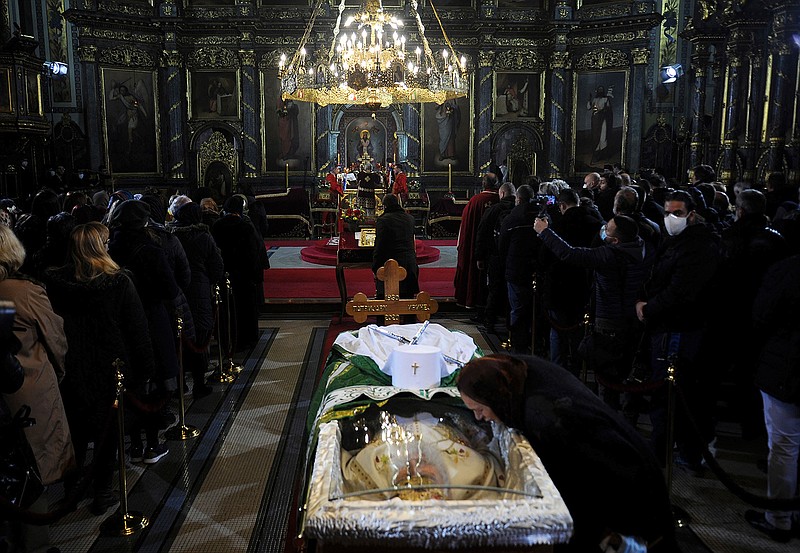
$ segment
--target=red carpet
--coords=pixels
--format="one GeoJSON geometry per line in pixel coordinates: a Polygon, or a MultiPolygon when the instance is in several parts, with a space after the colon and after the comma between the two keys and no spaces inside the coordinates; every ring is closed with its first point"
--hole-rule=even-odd
{"type": "MultiPolygon", "coordinates": [[[[338,301],[339,297],[335,274],[335,268],[314,269],[270,269],[265,272],[264,290],[266,299],[307,298],[327,298],[338,301]]],[[[452,297],[454,293],[453,283],[455,268],[430,268],[420,267],[420,289],[427,292],[433,297],[452,297]]],[[[346,269],[345,274],[348,294],[349,298],[360,291],[369,296],[374,295],[375,291],[373,273],[368,269],[346,269]]]]}

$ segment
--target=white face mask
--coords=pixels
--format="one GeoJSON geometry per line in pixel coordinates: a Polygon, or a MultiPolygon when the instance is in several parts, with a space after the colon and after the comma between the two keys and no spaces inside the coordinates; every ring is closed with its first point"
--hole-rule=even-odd
{"type": "Polygon", "coordinates": [[[673,236],[677,236],[686,229],[688,221],[688,217],[679,217],[673,214],[670,214],[664,217],[665,225],[666,229],[669,235],[673,236]]]}

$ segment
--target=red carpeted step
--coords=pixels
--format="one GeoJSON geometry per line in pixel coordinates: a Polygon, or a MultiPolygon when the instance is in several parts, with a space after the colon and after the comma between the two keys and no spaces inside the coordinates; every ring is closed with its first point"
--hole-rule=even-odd
{"type": "MultiPolygon", "coordinates": [[[[327,298],[339,301],[339,295],[334,268],[287,268],[285,269],[270,269],[265,272],[264,290],[266,299],[311,298],[327,298]]],[[[432,268],[420,267],[419,281],[421,290],[428,292],[432,297],[447,298],[454,296],[454,287],[453,283],[455,268],[432,268]]],[[[347,269],[346,280],[348,297],[352,297],[357,292],[361,291],[370,296],[375,294],[374,275],[369,269],[347,269]]]]}
{"type": "MultiPolygon", "coordinates": [[[[328,245],[328,240],[321,240],[302,249],[300,253],[301,259],[307,262],[322,265],[336,266],[337,260],[337,246],[333,245],[328,245]]],[[[416,245],[417,261],[419,265],[433,262],[438,260],[440,256],[440,251],[436,248],[430,246],[420,240],[415,240],[416,245]]]]}

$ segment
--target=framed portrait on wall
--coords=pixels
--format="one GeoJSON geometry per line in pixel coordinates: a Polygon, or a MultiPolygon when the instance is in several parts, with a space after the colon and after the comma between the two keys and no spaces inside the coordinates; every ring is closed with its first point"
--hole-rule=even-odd
{"type": "Polygon", "coordinates": [[[584,173],[602,170],[605,165],[624,164],[625,158],[624,146],[626,138],[628,110],[627,102],[629,74],[627,70],[596,72],[580,72],[574,82],[573,104],[575,111],[573,119],[573,156],[575,173],[584,173]]]}
{"type": "Polygon", "coordinates": [[[494,120],[503,122],[519,119],[530,119],[543,118],[541,111],[540,98],[541,90],[543,90],[543,74],[535,73],[507,72],[495,72],[494,120]]]}
{"type": "Polygon", "coordinates": [[[11,70],[7,68],[3,69],[0,69],[0,113],[11,113],[12,111],[11,76],[11,70]]]}
{"type": "Polygon", "coordinates": [[[27,72],[25,77],[26,79],[26,93],[27,111],[29,115],[43,115],[41,96],[41,76],[39,73],[27,72]]]}
{"type": "Polygon", "coordinates": [[[189,114],[191,119],[240,119],[239,86],[239,70],[214,70],[193,70],[188,73],[191,104],[189,114]]]}
{"type": "Polygon", "coordinates": [[[315,159],[313,131],[314,121],[312,104],[307,102],[296,102],[292,100],[282,100],[277,70],[266,70],[261,73],[263,97],[262,108],[262,141],[264,152],[264,171],[284,171],[287,164],[290,171],[314,171],[312,165],[315,159]]]}
{"type": "Polygon", "coordinates": [[[473,118],[470,98],[458,98],[441,104],[429,103],[423,104],[421,125],[422,129],[422,170],[426,172],[447,172],[449,165],[454,172],[472,172],[472,141],[471,122],[473,118]]]}
{"type": "Polygon", "coordinates": [[[103,129],[105,144],[106,164],[110,171],[117,174],[152,174],[160,172],[160,152],[158,126],[158,115],[156,89],[156,73],[152,71],[102,67],[101,72],[102,113],[103,129]]]}

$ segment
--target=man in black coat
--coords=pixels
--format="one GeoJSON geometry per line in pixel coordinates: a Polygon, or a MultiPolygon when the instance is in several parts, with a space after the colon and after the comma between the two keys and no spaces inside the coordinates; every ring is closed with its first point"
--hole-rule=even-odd
{"type": "Polygon", "coordinates": [[[513,183],[505,183],[498,189],[499,202],[492,205],[484,212],[478,227],[475,243],[475,257],[478,269],[487,272],[488,292],[484,314],[487,332],[493,333],[498,314],[505,316],[508,308],[508,297],[504,274],[503,260],[499,254],[499,240],[500,228],[504,219],[514,208],[516,201],[516,189],[513,183]]]}
{"type": "MultiPolygon", "coordinates": [[[[637,317],[645,323],[651,346],[651,364],[654,380],[665,380],[668,360],[675,355],[678,372],[677,378],[695,418],[702,424],[711,419],[700,414],[707,408],[708,396],[703,397],[702,389],[707,383],[707,376],[697,358],[701,349],[711,308],[711,286],[719,261],[718,237],[711,226],[706,224],[695,211],[696,205],[691,195],[683,191],[675,191],[665,201],[665,227],[668,233],[660,248],[650,277],[640,292],[636,308],[637,317]]],[[[676,421],[677,440],[683,464],[693,473],[701,472],[701,444],[692,436],[688,421],[680,409],[676,421]]],[[[651,418],[653,425],[653,442],[658,459],[665,459],[666,451],[673,446],[666,443],[666,396],[654,397],[651,418]]],[[[705,439],[710,441],[712,430],[704,427],[705,439]]]]}
{"type": "Polygon", "coordinates": [[[243,217],[244,207],[244,197],[236,194],[225,201],[223,216],[212,226],[211,233],[222,254],[225,270],[230,276],[234,302],[233,306],[235,313],[236,349],[241,350],[253,347],[259,338],[258,317],[262,294],[258,287],[263,287],[264,271],[263,261],[267,256],[264,244],[253,225],[243,217]]]}
{"type": "MultiPolygon", "coordinates": [[[[373,256],[372,269],[375,274],[389,259],[394,259],[402,267],[406,269],[407,275],[405,279],[400,282],[400,297],[405,298],[412,298],[419,290],[414,228],[415,224],[413,216],[409,214],[400,206],[398,197],[393,194],[386,194],[383,199],[384,212],[376,221],[376,235],[373,256]]],[[[376,290],[378,298],[385,298],[384,282],[376,279],[376,290]]]]}
{"type": "MultiPolygon", "coordinates": [[[[586,312],[590,293],[589,280],[585,269],[559,260],[551,251],[545,248],[541,250],[540,261],[544,274],[542,286],[544,307],[547,311],[551,326],[550,335],[550,360],[562,366],[577,376],[582,368],[577,355],[577,348],[583,336],[583,319],[586,312]]],[[[577,193],[571,188],[560,192],[557,198],[557,207],[562,216],[552,223],[553,229],[565,242],[574,247],[589,247],[598,234],[603,222],[596,210],[580,205],[577,193]]]]}

